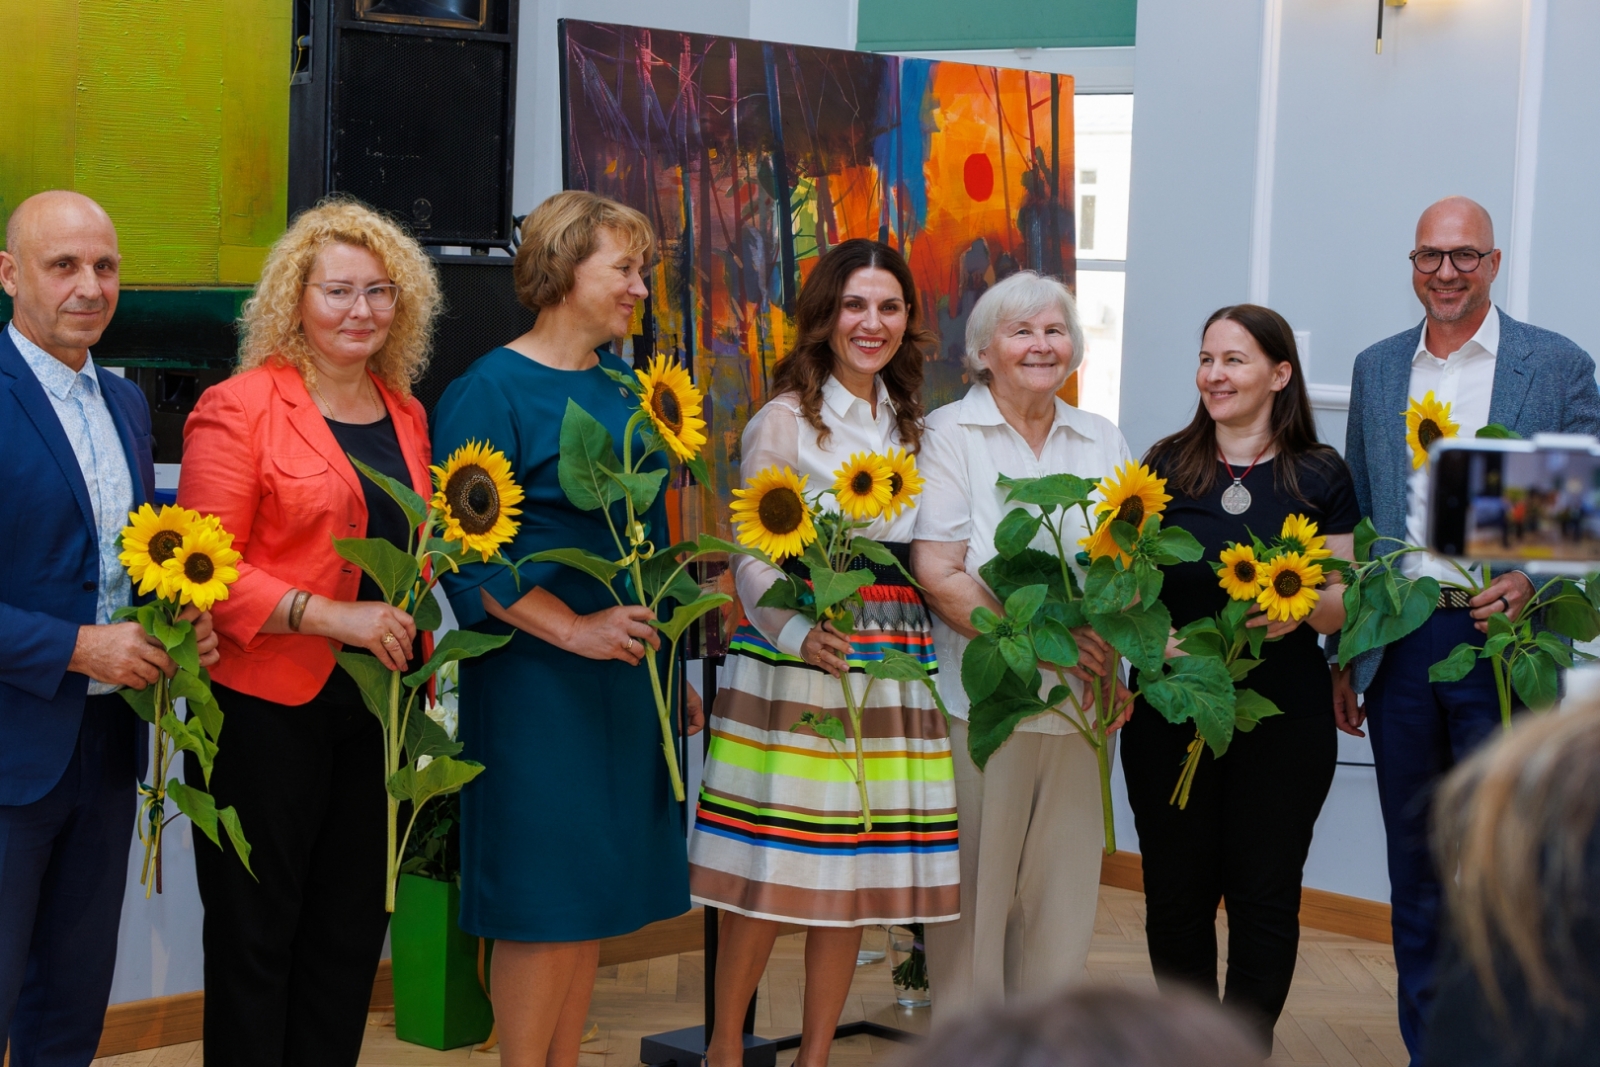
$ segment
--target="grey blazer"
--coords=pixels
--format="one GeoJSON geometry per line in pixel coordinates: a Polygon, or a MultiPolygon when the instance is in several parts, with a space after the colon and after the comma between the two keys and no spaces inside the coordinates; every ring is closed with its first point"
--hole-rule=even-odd
{"type": "MultiPolygon", "coordinates": [[[[1354,365],[1345,452],[1361,513],[1370,519],[1380,535],[1404,539],[1406,530],[1407,484],[1412,471],[1404,421],[1412,364],[1424,326],[1420,325],[1375,344],[1359,354],[1354,365]]],[[[1516,321],[1500,310],[1500,336],[1488,419],[1527,437],[1537,433],[1559,432],[1600,435],[1600,391],[1596,385],[1594,361],[1587,353],[1562,335],[1516,321]]],[[[1376,674],[1384,650],[1380,647],[1358,657],[1353,663],[1355,691],[1364,692],[1376,674]]]]}

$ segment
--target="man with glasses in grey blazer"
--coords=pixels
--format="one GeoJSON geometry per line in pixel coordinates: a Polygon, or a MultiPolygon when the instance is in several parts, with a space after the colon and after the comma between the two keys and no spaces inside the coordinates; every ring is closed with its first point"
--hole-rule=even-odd
{"type": "MultiPolygon", "coordinates": [[[[1492,304],[1489,293],[1501,262],[1488,212],[1465,197],[1449,197],[1430,206],[1419,219],[1411,260],[1413,287],[1426,313],[1422,324],[1367,348],[1355,361],[1345,450],[1360,508],[1382,536],[1425,544],[1428,465],[1415,465],[1406,438],[1405,409],[1431,391],[1466,438],[1488,423],[1499,423],[1525,437],[1542,432],[1600,434],[1600,397],[1592,358],[1567,338],[1514,320],[1492,304]]],[[[1464,640],[1482,644],[1487,619],[1499,610],[1515,618],[1533,594],[1532,582],[1520,572],[1506,571],[1470,600],[1458,590],[1445,590],[1431,619],[1405,638],[1360,656],[1344,672],[1334,668],[1335,714],[1339,729],[1359,737],[1364,720],[1369,727],[1386,834],[1401,1032],[1414,1065],[1421,1064],[1425,1020],[1432,997],[1442,887],[1428,850],[1429,798],[1439,779],[1491,733],[1501,720],[1491,669],[1484,659],[1458,683],[1430,683],[1427,670],[1464,640]]],[[[1408,554],[1403,567],[1408,576],[1460,580],[1453,568],[1426,553],[1408,554]]]]}

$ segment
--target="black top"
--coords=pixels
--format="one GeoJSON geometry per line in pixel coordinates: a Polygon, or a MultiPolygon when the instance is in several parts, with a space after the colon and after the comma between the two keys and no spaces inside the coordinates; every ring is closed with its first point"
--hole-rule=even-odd
{"type": "MultiPolygon", "coordinates": [[[[327,419],[327,424],[344,452],[355,457],[368,466],[409,486],[411,477],[390,416],[386,414],[381,420],[368,424],[350,424],[327,419]]],[[[405,552],[411,534],[405,514],[400,507],[387,493],[358,470],[358,477],[362,487],[369,517],[366,538],[382,537],[405,552]]],[[[364,601],[384,601],[382,590],[363,572],[357,598],[364,601]]]]}
{"type": "MultiPolygon", "coordinates": [[[[1223,610],[1229,599],[1213,568],[1227,542],[1248,543],[1252,531],[1266,544],[1280,533],[1285,517],[1298,512],[1316,523],[1320,535],[1350,534],[1361,520],[1350,474],[1343,460],[1330,452],[1325,459],[1300,464],[1299,487],[1304,501],[1277,490],[1273,460],[1261,460],[1242,480],[1252,499],[1244,514],[1231,515],[1222,508],[1221,497],[1241,468],[1230,475],[1219,459],[1218,475],[1210,492],[1203,498],[1183,497],[1170,482],[1166,490],[1174,496],[1162,516],[1164,525],[1176,525],[1192,534],[1205,548],[1203,560],[1166,567],[1161,599],[1169,609],[1175,629],[1223,610]]],[[[1240,684],[1273,701],[1284,714],[1331,714],[1331,681],[1316,631],[1303,624],[1285,637],[1263,644],[1262,660],[1240,684]]],[[[1159,458],[1150,466],[1161,475],[1159,458]]]]}

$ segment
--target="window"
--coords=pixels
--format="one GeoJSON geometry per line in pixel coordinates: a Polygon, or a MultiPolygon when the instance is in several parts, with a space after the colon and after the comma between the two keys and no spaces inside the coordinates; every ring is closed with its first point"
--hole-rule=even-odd
{"type": "Polygon", "coordinates": [[[1085,359],[1078,372],[1079,405],[1115,421],[1119,418],[1121,359],[1133,101],[1132,94],[1077,95],[1075,96],[1075,151],[1078,179],[1076,206],[1078,268],[1076,278],[1077,300],[1086,342],[1085,359]]]}

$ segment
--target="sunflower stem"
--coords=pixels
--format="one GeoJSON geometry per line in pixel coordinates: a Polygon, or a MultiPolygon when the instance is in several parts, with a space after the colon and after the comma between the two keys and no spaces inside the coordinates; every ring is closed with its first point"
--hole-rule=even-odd
{"type": "Polygon", "coordinates": [[[840,679],[848,713],[851,720],[854,742],[855,776],[864,822],[864,832],[872,833],[873,823],[868,794],[862,731],[863,715],[855,700],[847,659],[845,670],[840,679]]]}
{"type": "Polygon", "coordinates": [[[1106,730],[1108,713],[1114,720],[1115,674],[1100,679],[1099,687],[1101,695],[1094,718],[1095,732],[1094,744],[1099,771],[1105,840],[1104,851],[1106,855],[1114,855],[1116,848],[1113,802],[1111,788],[1111,770],[1109,758],[1109,738],[1106,730]]]}
{"type": "Polygon", "coordinates": [[[386,762],[384,783],[386,796],[387,830],[385,904],[387,913],[395,911],[395,898],[399,859],[396,849],[397,843],[398,802],[389,786],[389,780],[399,771],[400,751],[399,722],[399,695],[401,676],[400,671],[391,671],[389,690],[389,714],[384,737],[386,762]]]}

